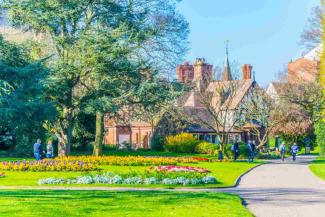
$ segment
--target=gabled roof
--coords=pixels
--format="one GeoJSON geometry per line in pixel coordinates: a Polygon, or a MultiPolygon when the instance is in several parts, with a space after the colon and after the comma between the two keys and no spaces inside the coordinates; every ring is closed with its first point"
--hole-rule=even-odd
{"type": "Polygon", "coordinates": [[[226,109],[235,109],[239,106],[243,99],[247,94],[250,89],[255,83],[253,80],[235,80],[231,81],[214,81],[210,83],[207,90],[212,93],[213,93],[213,103],[218,103],[222,100],[222,106],[226,109]],[[220,91],[227,91],[231,92],[225,99],[221,99],[219,95],[220,91]]]}

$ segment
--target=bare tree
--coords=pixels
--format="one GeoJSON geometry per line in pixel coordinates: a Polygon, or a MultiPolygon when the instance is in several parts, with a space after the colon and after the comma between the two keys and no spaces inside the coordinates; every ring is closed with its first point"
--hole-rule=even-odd
{"type": "Polygon", "coordinates": [[[197,99],[200,105],[196,107],[190,107],[184,106],[180,108],[180,116],[186,119],[187,122],[191,124],[196,124],[211,130],[211,132],[215,133],[219,142],[220,150],[225,154],[225,146],[228,141],[229,135],[233,133],[239,133],[238,127],[243,114],[243,108],[239,104],[246,100],[241,91],[243,90],[243,81],[238,80],[234,81],[215,81],[210,84],[208,88],[196,89],[189,94],[193,94],[193,97],[197,99]]]}
{"type": "MultiPolygon", "coordinates": [[[[307,22],[307,24],[301,36],[300,44],[301,44],[307,48],[307,49],[311,49],[315,47],[320,44],[321,44],[323,32],[323,28],[322,23],[324,12],[324,6],[320,7],[321,6],[317,6],[312,9],[310,17],[307,22]]],[[[322,0],[322,4],[323,3],[325,2],[322,0]]]]}
{"type": "Polygon", "coordinates": [[[257,149],[260,149],[264,147],[275,128],[279,127],[279,124],[283,122],[282,116],[277,114],[276,105],[274,101],[267,95],[264,89],[257,87],[253,92],[249,92],[248,100],[241,105],[243,112],[242,118],[240,123],[241,127],[245,127],[245,125],[249,124],[249,128],[251,133],[255,136],[258,141],[257,149]]]}

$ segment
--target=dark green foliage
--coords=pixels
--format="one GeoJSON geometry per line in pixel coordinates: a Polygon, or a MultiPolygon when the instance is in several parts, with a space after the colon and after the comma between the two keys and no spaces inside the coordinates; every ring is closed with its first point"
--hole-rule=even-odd
{"type": "Polygon", "coordinates": [[[73,150],[85,151],[90,150],[92,145],[90,144],[94,141],[95,135],[95,115],[82,112],[80,113],[79,113],[76,119],[76,122],[75,127],[73,133],[74,138],[73,142],[74,140],[73,150]]]}
{"type": "Polygon", "coordinates": [[[163,151],[163,148],[165,141],[164,137],[158,135],[154,135],[151,140],[151,149],[154,151],[163,151]]]}
{"type": "MultiPolygon", "coordinates": [[[[239,145],[239,158],[243,159],[247,159],[249,155],[249,149],[248,145],[242,142],[240,142],[239,145]]],[[[225,155],[231,158],[233,158],[234,155],[232,149],[231,151],[231,146],[234,144],[227,144],[225,147],[225,155]]]]}
{"type": "Polygon", "coordinates": [[[325,156],[325,124],[324,120],[319,120],[315,125],[316,141],[317,145],[319,145],[320,149],[320,154],[321,156],[325,156]]]}
{"type": "MultiPolygon", "coordinates": [[[[3,5],[8,11],[10,21],[12,25],[42,33],[51,38],[51,46],[49,50],[53,50],[50,67],[51,71],[48,95],[57,102],[56,106],[59,116],[54,122],[50,122],[49,126],[63,145],[66,152],[62,154],[69,154],[72,143],[76,134],[82,133],[77,125],[78,113],[83,111],[82,107],[87,107],[88,112],[115,115],[117,110],[124,106],[133,106],[140,105],[148,109],[149,105],[158,104],[162,96],[155,97],[156,93],[149,90],[160,90],[156,85],[155,75],[163,73],[176,66],[182,58],[187,48],[188,24],[185,20],[177,11],[175,4],[179,1],[171,0],[152,0],[112,1],[108,0],[100,1],[68,0],[64,1],[58,0],[39,1],[29,0],[24,1],[18,0],[4,0],[3,5]]],[[[102,129],[96,128],[97,135],[95,145],[100,143],[102,129]]],[[[87,140],[92,136],[87,134],[87,140]]],[[[77,140],[83,139],[78,136],[77,140]]]]}
{"type": "Polygon", "coordinates": [[[30,59],[29,52],[26,48],[7,42],[0,36],[0,78],[10,86],[10,90],[6,95],[2,95],[0,99],[0,133],[12,136],[14,143],[18,145],[15,149],[15,153],[29,153],[25,151],[35,142],[37,138],[45,138],[45,132],[43,126],[42,126],[46,120],[49,120],[55,116],[53,105],[45,96],[47,76],[48,76],[48,71],[44,66],[42,61],[36,62],[30,59]],[[26,150],[22,148],[26,146],[26,150]]]}
{"type": "Polygon", "coordinates": [[[267,153],[263,153],[259,152],[258,154],[257,152],[256,158],[261,159],[269,159],[267,160],[274,159],[280,159],[281,157],[280,153],[274,152],[267,153]]]}

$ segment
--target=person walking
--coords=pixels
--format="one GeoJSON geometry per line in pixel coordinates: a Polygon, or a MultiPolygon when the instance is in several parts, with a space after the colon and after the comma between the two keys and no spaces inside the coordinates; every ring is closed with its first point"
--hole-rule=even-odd
{"type": "Polygon", "coordinates": [[[255,152],[255,145],[253,141],[251,140],[249,140],[248,143],[249,153],[249,157],[248,161],[250,162],[254,162],[255,152]]]}
{"type": "Polygon", "coordinates": [[[281,156],[282,161],[284,161],[286,151],[286,147],[284,142],[280,145],[279,149],[281,156]]]}
{"type": "Polygon", "coordinates": [[[239,144],[237,138],[234,143],[232,148],[234,157],[235,162],[238,158],[239,156],[239,144]]]}
{"type": "Polygon", "coordinates": [[[293,161],[296,161],[296,156],[299,151],[299,149],[296,143],[294,143],[291,148],[291,150],[293,161]]]}
{"type": "Polygon", "coordinates": [[[37,141],[33,146],[34,158],[35,156],[36,161],[39,161],[41,158],[42,151],[42,147],[41,140],[39,139],[37,139],[37,141]]]}
{"type": "Polygon", "coordinates": [[[54,150],[53,145],[51,140],[49,141],[48,142],[48,143],[46,147],[46,158],[53,158],[54,156],[54,150]]]}

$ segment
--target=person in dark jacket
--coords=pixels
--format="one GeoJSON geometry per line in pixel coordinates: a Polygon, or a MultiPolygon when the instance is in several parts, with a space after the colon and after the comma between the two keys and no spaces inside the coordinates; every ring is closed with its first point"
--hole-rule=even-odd
{"type": "Polygon", "coordinates": [[[234,160],[236,161],[238,159],[239,155],[239,144],[237,139],[236,139],[233,145],[232,151],[233,149],[234,160]]]}
{"type": "Polygon", "coordinates": [[[36,161],[39,161],[41,158],[42,151],[42,147],[41,140],[39,139],[37,139],[37,141],[33,146],[34,158],[35,156],[36,161]]]}
{"type": "Polygon", "coordinates": [[[255,161],[254,160],[255,154],[255,145],[253,141],[251,140],[249,140],[248,143],[249,153],[249,157],[248,161],[251,162],[255,161]]]}

